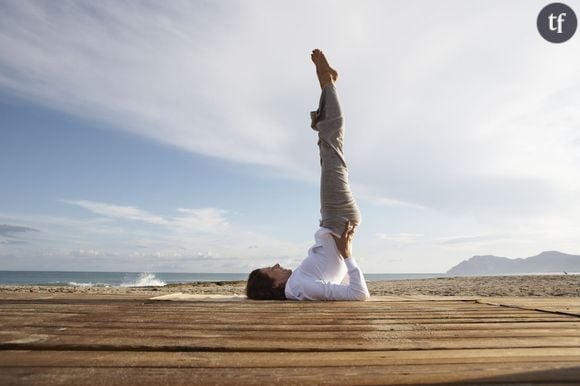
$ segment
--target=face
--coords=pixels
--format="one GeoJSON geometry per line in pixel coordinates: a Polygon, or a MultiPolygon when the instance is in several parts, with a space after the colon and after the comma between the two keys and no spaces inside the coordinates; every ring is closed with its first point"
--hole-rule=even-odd
{"type": "Polygon", "coordinates": [[[268,276],[273,280],[276,287],[286,282],[290,276],[293,270],[283,268],[279,264],[275,264],[274,266],[262,268],[260,271],[264,274],[268,276]]]}

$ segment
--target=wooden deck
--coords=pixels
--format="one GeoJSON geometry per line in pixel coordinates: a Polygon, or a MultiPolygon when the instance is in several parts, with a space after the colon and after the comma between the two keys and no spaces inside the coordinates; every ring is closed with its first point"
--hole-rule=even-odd
{"type": "Polygon", "coordinates": [[[154,301],[124,296],[88,296],[62,295],[42,298],[31,295],[1,295],[0,300],[0,385],[42,384],[134,385],[317,383],[322,384],[402,384],[473,383],[530,384],[580,384],[580,299],[485,298],[479,299],[413,297],[399,298],[381,298],[371,302],[300,302],[154,301]]]}

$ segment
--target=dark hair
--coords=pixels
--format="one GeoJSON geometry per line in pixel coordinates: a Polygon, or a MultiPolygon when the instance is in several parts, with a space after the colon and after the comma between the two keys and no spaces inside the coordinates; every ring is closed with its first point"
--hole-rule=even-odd
{"type": "Polygon", "coordinates": [[[246,294],[249,299],[258,300],[286,300],[285,291],[285,283],[278,287],[274,287],[274,283],[272,279],[261,271],[261,269],[256,269],[251,272],[247,281],[246,294]]]}

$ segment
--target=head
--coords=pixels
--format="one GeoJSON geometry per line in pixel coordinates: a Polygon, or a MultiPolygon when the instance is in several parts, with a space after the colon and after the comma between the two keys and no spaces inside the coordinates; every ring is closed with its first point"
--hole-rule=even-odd
{"type": "Polygon", "coordinates": [[[290,269],[286,269],[277,264],[273,266],[256,269],[250,273],[247,283],[246,292],[248,298],[256,300],[285,300],[285,285],[292,272],[290,269]]]}

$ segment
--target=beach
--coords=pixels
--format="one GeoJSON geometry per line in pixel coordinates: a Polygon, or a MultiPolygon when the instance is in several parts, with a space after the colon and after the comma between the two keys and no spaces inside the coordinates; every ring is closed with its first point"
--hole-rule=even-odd
{"type": "MultiPolygon", "coordinates": [[[[374,281],[367,282],[369,290],[372,296],[402,296],[423,295],[446,296],[471,296],[494,297],[502,296],[517,297],[547,297],[551,296],[564,297],[580,297],[580,275],[517,275],[515,276],[491,276],[447,277],[428,279],[374,281]]],[[[57,293],[123,295],[147,295],[156,296],[179,292],[189,294],[244,295],[246,282],[241,281],[216,281],[168,284],[164,286],[124,287],[54,285],[0,285],[0,293],[34,293],[45,294],[57,293]]]]}

